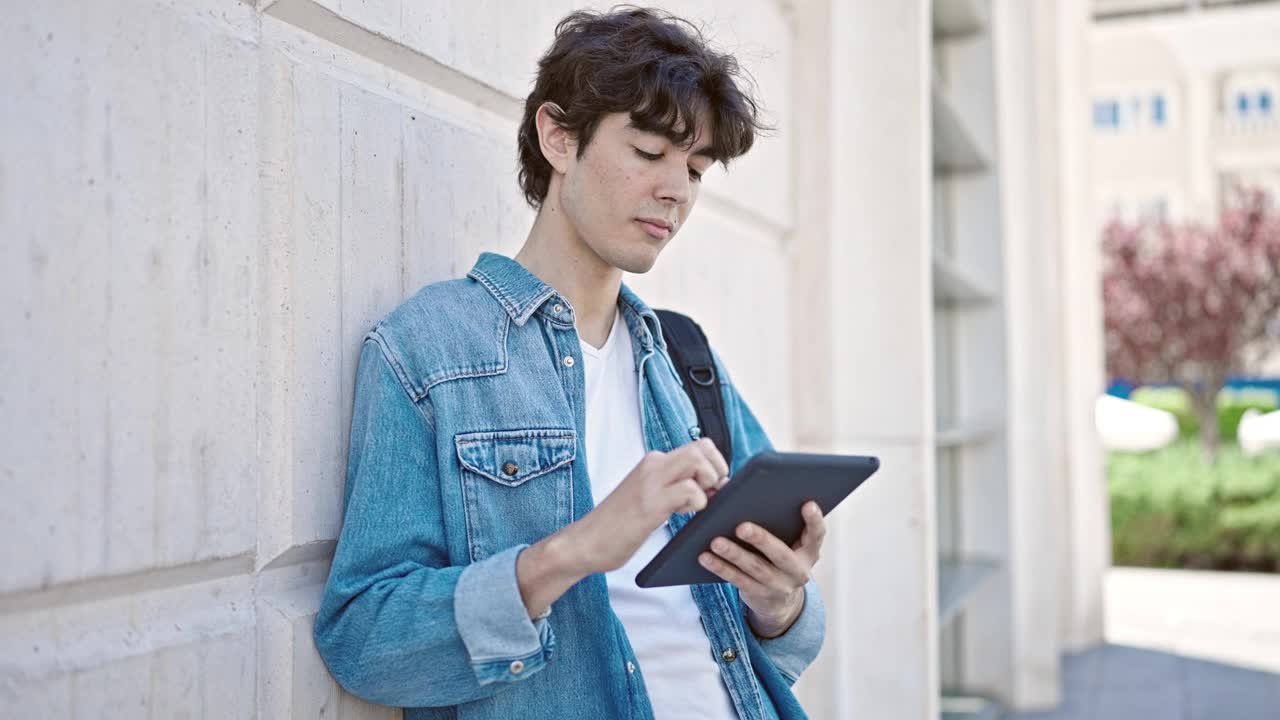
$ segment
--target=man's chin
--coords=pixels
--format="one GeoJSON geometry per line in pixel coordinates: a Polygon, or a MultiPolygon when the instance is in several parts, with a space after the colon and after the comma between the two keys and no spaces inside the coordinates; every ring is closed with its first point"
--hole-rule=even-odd
{"type": "Polygon", "coordinates": [[[659,253],[656,251],[646,255],[627,258],[624,263],[617,265],[617,267],[625,272],[633,274],[644,274],[650,271],[656,263],[659,253]]]}
{"type": "Polygon", "coordinates": [[[655,265],[663,247],[647,247],[631,248],[613,253],[605,260],[615,267],[627,273],[636,274],[643,274],[649,272],[655,265]]]}

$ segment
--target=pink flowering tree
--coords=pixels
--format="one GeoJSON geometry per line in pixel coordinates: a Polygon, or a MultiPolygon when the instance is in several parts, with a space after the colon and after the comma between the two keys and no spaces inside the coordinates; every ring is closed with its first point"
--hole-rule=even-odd
{"type": "Polygon", "coordinates": [[[1214,462],[1219,443],[1216,398],[1230,374],[1245,371],[1257,358],[1248,355],[1271,347],[1280,305],[1280,217],[1261,191],[1239,190],[1234,201],[1221,214],[1217,225],[1149,223],[1134,225],[1114,222],[1103,231],[1104,267],[1103,283],[1107,372],[1113,377],[1122,377],[1139,384],[1174,383],[1188,392],[1199,421],[1201,446],[1207,462],[1214,462]]]}

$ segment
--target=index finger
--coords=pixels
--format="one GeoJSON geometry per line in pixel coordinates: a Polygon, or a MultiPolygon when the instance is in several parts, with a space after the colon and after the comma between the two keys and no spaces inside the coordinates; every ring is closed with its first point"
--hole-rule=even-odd
{"type": "Polygon", "coordinates": [[[675,483],[685,479],[692,479],[704,490],[717,487],[722,476],[716,469],[711,461],[700,453],[696,452],[676,452],[668,454],[664,459],[666,483],[675,483]]]}
{"type": "Polygon", "coordinates": [[[724,477],[729,475],[730,471],[729,465],[712,440],[705,436],[685,446],[690,447],[692,452],[698,452],[710,461],[713,467],[720,477],[724,477]]]}

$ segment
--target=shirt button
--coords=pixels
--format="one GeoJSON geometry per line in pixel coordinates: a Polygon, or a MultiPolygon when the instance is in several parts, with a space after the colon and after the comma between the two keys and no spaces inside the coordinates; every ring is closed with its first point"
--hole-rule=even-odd
{"type": "Polygon", "coordinates": [[[628,661],[626,666],[628,673],[634,673],[636,668],[633,662],[628,661]]]}
{"type": "Polygon", "coordinates": [[[557,314],[563,313],[565,309],[564,305],[558,303],[553,306],[553,311],[557,314]]]}
{"type": "Polygon", "coordinates": [[[524,669],[524,664],[521,660],[516,660],[511,663],[509,667],[510,672],[514,675],[520,674],[524,669]]]}
{"type": "Polygon", "coordinates": [[[563,360],[564,365],[567,367],[573,367],[575,363],[574,357],[570,356],[566,356],[563,360]]]}
{"type": "Polygon", "coordinates": [[[509,476],[513,476],[517,474],[518,470],[518,466],[511,462],[507,462],[503,467],[503,473],[509,476]]]}
{"type": "Polygon", "coordinates": [[[732,648],[728,648],[722,652],[721,656],[723,660],[727,663],[731,663],[735,661],[737,657],[736,651],[732,648]]]}

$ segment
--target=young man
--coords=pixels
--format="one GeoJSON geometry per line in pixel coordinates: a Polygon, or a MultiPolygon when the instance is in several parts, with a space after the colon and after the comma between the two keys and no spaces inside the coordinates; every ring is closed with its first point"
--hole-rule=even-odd
{"type": "Polygon", "coordinates": [[[725,583],[641,590],[634,576],[732,473],[770,442],[716,359],[734,453],[728,460],[699,432],[697,416],[670,361],[656,315],[620,281],[624,272],[646,273],[692,211],[704,170],[747,152],[759,127],[754,103],[738,86],[735,60],[709,50],[693,26],[657,11],[630,9],[604,14],[574,13],[560,23],[526,106],[519,134],[521,186],[539,214],[515,259],[485,253],[466,278],[429,285],[379,323],[365,338],[358,372],[342,529],[314,632],[317,647],[335,678],[351,693],[376,703],[408,707],[406,718],[804,718],[790,687],[820,649],[824,625],[821,601],[809,576],[825,534],[822,515],[811,502],[803,510],[807,530],[794,548],[745,523],[734,542],[721,538],[702,559],[725,583]]]}

